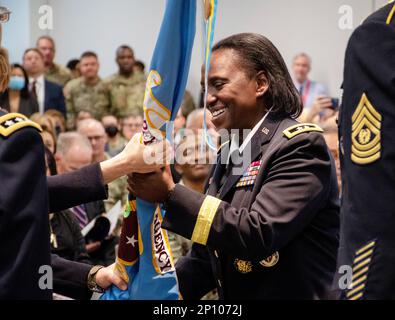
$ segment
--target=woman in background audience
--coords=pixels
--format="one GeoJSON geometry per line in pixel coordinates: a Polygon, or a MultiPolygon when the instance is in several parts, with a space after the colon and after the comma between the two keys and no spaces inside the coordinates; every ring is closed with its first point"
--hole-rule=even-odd
{"type": "Polygon", "coordinates": [[[8,89],[0,96],[0,106],[8,111],[13,113],[15,112],[23,114],[29,117],[34,113],[39,111],[38,102],[33,98],[29,92],[28,87],[28,80],[27,73],[21,65],[17,64],[13,64],[11,67],[11,76],[10,81],[8,85],[8,89]]]}
{"type": "Polygon", "coordinates": [[[49,116],[45,115],[40,115],[39,113],[35,113],[31,115],[30,120],[40,125],[43,130],[47,130],[55,134],[55,129],[53,123],[53,122],[49,116]]]}
{"type": "Polygon", "coordinates": [[[56,137],[61,133],[66,132],[66,121],[62,113],[57,110],[53,109],[49,109],[43,114],[47,116],[52,120],[50,121],[52,121],[56,136],[56,137]]]}
{"type": "Polygon", "coordinates": [[[124,138],[128,141],[130,141],[134,135],[134,134],[139,133],[141,132],[143,125],[143,116],[137,113],[135,113],[129,115],[121,119],[122,127],[121,132],[124,138]]]}
{"type": "MultiPolygon", "coordinates": [[[[92,264],[89,256],[86,250],[84,237],[83,237],[78,223],[74,215],[68,209],[63,211],[49,214],[50,224],[50,236],[51,252],[58,255],[63,258],[69,260],[83,263],[92,264]]],[[[49,149],[45,148],[47,176],[57,175],[56,163],[53,155],[49,149]]]]}
{"type": "Polygon", "coordinates": [[[44,143],[45,147],[49,149],[49,151],[53,154],[55,154],[56,150],[56,138],[53,132],[45,128],[41,133],[40,133],[44,143]]]}

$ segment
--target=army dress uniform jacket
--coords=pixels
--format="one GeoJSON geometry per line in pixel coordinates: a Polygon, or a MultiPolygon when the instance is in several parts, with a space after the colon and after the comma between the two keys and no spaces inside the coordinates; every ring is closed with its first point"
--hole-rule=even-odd
{"type": "MultiPolygon", "coordinates": [[[[186,257],[181,257],[176,266],[181,295],[186,299],[198,299],[217,286],[220,299],[319,299],[327,296],[335,271],[338,242],[339,220],[338,189],[334,164],[319,127],[311,124],[302,125],[291,119],[276,119],[269,114],[250,141],[251,157],[243,167],[244,174],[230,174],[220,189],[222,165],[217,162],[205,196],[176,184],[165,205],[167,211],[162,226],[167,229],[194,241],[192,249],[186,257]]],[[[226,151],[222,147],[219,157],[226,151]]]]}
{"type": "Polygon", "coordinates": [[[40,127],[21,114],[10,114],[0,111],[0,300],[7,299],[51,299],[51,290],[42,290],[39,285],[41,275],[39,271],[41,267],[50,265],[49,230],[48,217],[48,207],[47,182],[45,172],[44,147],[39,133],[40,127]]]}
{"type": "Polygon", "coordinates": [[[83,203],[106,198],[107,192],[103,182],[100,165],[95,164],[74,172],[46,178],[45,172],[44,147],[39,132],[41,128],[21,114],[12,113],[8,114],[0,110],[0,266],[0,299],[52,299],[52,290],[39,287],[40,279],[43,275],[40,271],[40,267],[53,265],[54,287],[56,292],[76,298],[89,298],[90,294],[86,284],[87,276],[91,266],[66,260],[54,255],[50,256],[49,233],[49,220],[48,213],[62,210],[83,203]]]}
{"type": "Polygon", "coordinates": [[[395,188],[395,3],[385,6],[367,18],[363,24],[356,29],[350,39],[346,53],[343,88],[344,94],[339,118],[341,146],[340,153],[342,176],[341,230],[338,268],[351,268],[351,272],[339,276],[345,276],[344,281],[334,283],[339,289],[339,284],[347,285],[342,294],[342,298],[351,300],[368,299],[395,299],[395,206],[394,202],[395,188]],[[346,278],[352,275],[351,281],[346,278]]]}

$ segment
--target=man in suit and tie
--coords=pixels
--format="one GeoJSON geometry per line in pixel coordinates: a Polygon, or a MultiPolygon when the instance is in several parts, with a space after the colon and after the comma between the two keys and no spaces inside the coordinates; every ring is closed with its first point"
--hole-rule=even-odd
{"type": "Polygon", "coordinates": [[[40,114],[42,114],[49,109],[55,109],[61,112],[66,117],[66,110],[64,97],[62,87],[45,79],[44,74],[45,70],[43,54],[37,48],[31,48],[26,50],[23,56],[23,65],[29,77],[29,89],[32,94],[37,100],[40,114]]]}
{"type": "MultiPolygon", "coordinates": [[[[92,148],[88,139],[84,136],[76,132],[68,132],[60,135],[58,140],[57,149],[55,156],[58,173],[61,174],[78,170],[91,164],[92,162],[92,148]]],[[[91,257],[91,259],[95,264],[110,265],[115,259],[115,245],[110,245],[113,243],[112,239],[87,243],[86,248],[91,257]]],[[[82,230],[90,221],[91,221],[105,212],[104,202],[101,200],[79,205],[70,209],[77,219],[82,230]]]]}

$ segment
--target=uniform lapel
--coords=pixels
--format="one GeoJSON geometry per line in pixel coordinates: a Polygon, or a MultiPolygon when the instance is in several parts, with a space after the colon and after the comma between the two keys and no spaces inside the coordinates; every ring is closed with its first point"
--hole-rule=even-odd
{"type": "MultiPolygon", "coordinates": [[[[216,164],[214,170],[213,175],[212,173],[207,191],[208,196],[209,195],[217,195],[218,192],[221,186],[221,181],[222,177],[225,173],[226,165],[221,163],[221,155],[224,151],[227,154],[229,151],[229,143],[225,143],[221,148],[219,151],[216,164]]],[[[222,158],[224,158],[223,156],[222,154],[222,158]]]]}
{"type": "Polygon", "coordinates": [[[231,169],[231,173],[224,186],[221,192],[220,196],[221,200],[233,187],[239,180],[252,162],[257,160],[266,149],[261,146],[267,145],[271,140],[281,121],[281,120],[275,118],[273,115],[269,114],[265,120],[257,131],[254,135],[245,149],[241,157],[243,157],[241,168],[237,168],[239,174],[233,174],[235,168],[232,165],[231,169]]]}

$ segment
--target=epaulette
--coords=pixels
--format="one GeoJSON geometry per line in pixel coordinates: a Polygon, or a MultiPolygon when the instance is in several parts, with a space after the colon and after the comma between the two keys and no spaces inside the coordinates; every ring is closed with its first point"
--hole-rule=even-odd
{"type": "Polygon", "coordinates": [[[25,116],[21,114],[15,113],[10,113],[0,117],[0,136],[7,137],[9,136],[20,129],[27,127],[32,127],[40,131],[41,133],[42,129],[39,125],[34,122],[30,120],[25,116]]]}
{"type": "MultiPolygon", "coordinates": [[[[388,25],[391,24],[391,23],[393,20],[395,13],[395,4],[394,4],[386,20],[386,24],[388,25]]],[[[390,3],[393,2],[392,0],[390,3]]]]}
{"type": "Polygon", "coordinates": [[[298,135],[302,133],[311,132],[321,132],[322,134],[323,130],[318,125],[309,123],[301,123],[303,124],[298,124],[290,127],[283,131],[284,136],[285,136],[289,139],[291,139],[298,135]]]}

